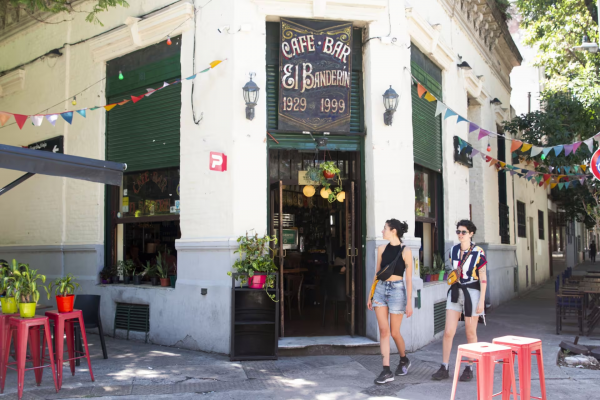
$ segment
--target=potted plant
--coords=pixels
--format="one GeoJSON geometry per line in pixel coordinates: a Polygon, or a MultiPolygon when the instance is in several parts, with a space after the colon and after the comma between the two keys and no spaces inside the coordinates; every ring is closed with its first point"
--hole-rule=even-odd
{"type": "Polygon", "coordinates": [[[326,161],[315,167],[310,167],[307,171],[305,177],[309,180],[317,182],[323,187],[320,192],[321,196],[328,199],[331,204],[337,200],[341,202],[345,201],[345,194],[342,190],[342,183],[339,175],[341,171],[333,161],[326,161]],[[331,183],[327,180],[334,179],[338,185],[335,189],[331,189],[331,183]]]}
{"type": "Polygon", "coordinates": [[[59,278],[49,284],[48,288],[44,287],[46,289],[48,300],[50,300],[52,288],[54,288],[57,305],[59,313],[69,312],[73,311],[74,299],[74,292],[80,285],[75,281],[75,277],[71,274],[67,274],[65,277],[59,278]]]}
{"type": "Polygon", "coordinates": [[[115,264],[112,264],[114,265],[110,268],[111,280],[113,284],[118,284],[120,280],[120,279],[119,275],[122,273],[122,269],[119,263],[115,264]]]}
{"type": "Polygon", "coordinates": [[[169,272],[168,268],[166,264],[166,261],[162,256],[161,252],[158,252],[158,256],[156,258],[156,269],[158,273],[158,275],[160,279],[160,283],[161,287],[166,287],[170,286],[170,281],[168,277],[168,272],[169,272]]]}
{"type": "Polygon", "coordinates": [[[177,268],[176,263],[172,263],[169,270],[170,270],[170,274],[169,276],[171,288],[175,288],[175,286],[177,278],[177,268]]]}
{"type": "Polygon", "coordinates": [[[13,271],[9,283],[9,290],[14,296],[16,301],[19,306],[20,316],[23,318],[30,318],[35,316],[36,306],[40,296],[39,290],[38,281],[45,283],[46,279],[45,275],[38,274],[36,270],[30,270],[28,264],[19,264],[19,268],[13,271]]]}
{"type": "MultiPolygon", "coordinates": [[[[271,241],[276,246],[278,238],[269,236],[259,237],[258,234],[250,235],[247,232],[245,236],[240,236],[237,240],[239,247],[234,253],[239,254],[239,258],[235,262],[233,266],[237,273],[237,277],[242,285],[247,282],[250,288],[259,289],[265,289],[269,297],[274,301],[275,295],[268,292],[268,288],[274,288],[275,276],[273,273],[278,270],[274,262],[274,255],[273,251],[269,245],[271,241]]],[[[226,273],[231,276],[233,272],[226,273]]]]}
{"type": "Polygon", "coordinates": [[[337,166],[333,161],[327,161],[321,164],[320,163],[320,168],[322,171],[322,175],[327,179],[331,179],[335,177],[336,175],[340,173],[340,169],[337,166]]]}
{"type": "Polygon", "coordinates": [[[159,284],[159,278],[157,275],[157,269],[155,265],[152,265],[148,260],[144,269],[144,270],[143,274],[148,277],[150,278],[151,284],[153,286],[158,286],[159,284]]]}
{"type": "Polygon", "coordinates": [[[431,278],[430,271],[430,267],[424,266],[422,267],[422,271],[424,278],[424,282],[430,282],[431,278]]]}
{"type": "Polygon", "coordinates": [[[2,260],[0,263],[0,293],[1,297],[0,300],[3,314],[15,314],[17,311],[17,305],[13,295],[12,296],[9,289],[9,285],[12,275],[12,271],[17,268],[17,264],[16,260],[13,260],[12,268],[7,261],[2,260]]]}
{"type": "Polygon", "coordinates": [[[102,270],[99,275],[100,275],[102,285],[103,284],[109,284],[111,281],[111,277],[112,273],[111,269],[107,264],[102,270]]]}
{"type": "Polygon", "coordinates": [[[127,284],[131,284],[132,282],[132,276],[134,273],[135,269],[135,265],[132,260],[127,260],[125,261],[119,261],[118,260],[120,272],[121,270],[123,274],[124,283],[127,284]]]}
{"type": "Polygon", "coordinates": [[[144,270],[139,271],[139,269],[135,266],[134,265],[133,272],[133,284],[136,285],[141,285],[142,283],[142,278],[144,275],[144,270]]]}

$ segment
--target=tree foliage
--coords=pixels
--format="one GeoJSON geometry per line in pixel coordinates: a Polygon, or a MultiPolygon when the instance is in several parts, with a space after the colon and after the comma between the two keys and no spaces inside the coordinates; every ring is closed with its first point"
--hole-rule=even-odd
{"type": "Polygon", "coordinates": [[[40,11],[54,13],[60,13],[64,12],[68,13],[79,12],[87,12],[86,21],[95,24],[103,25],[98,16],[99,13],[106,11],[111,7],[121,6],[124,7],[128,7],[129,5],[126,0],[94,0],[92,10],[88,11],[78,11],[74,9],[72,4],[75,0],[10,0],[10,3],[15,7],[19,7],[23,8],[32,14],[37,11],[40,11]]]}

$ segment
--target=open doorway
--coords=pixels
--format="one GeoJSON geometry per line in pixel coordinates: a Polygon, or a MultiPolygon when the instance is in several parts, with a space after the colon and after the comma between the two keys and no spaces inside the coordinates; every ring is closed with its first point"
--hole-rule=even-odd
{"type": "Polygon", "coordinates": [[[283,246],[283,251],[277,251],[276,263],[280,269],[281,276],[280,333],[282,337],[299,336],[329,336],[352,335],[360,333],[364,312],[362,287],[363,283],[361,229],[360,163],[359,152],[347,152],[327,151],[327,156],[322,152],[293,150],[270,149],[269,154],[270,193],[269,198],[269,229],[271,234],[283,239],[276,247],[283,246]],[[320,188],[316,187],[314,195],[306,196],[302,182],[303,171],[322,162],[325,158],[336,163],[341,172],[340,176],[345,197],[343,202],[337,201],[331,202],[320,196],[320,188]]]}

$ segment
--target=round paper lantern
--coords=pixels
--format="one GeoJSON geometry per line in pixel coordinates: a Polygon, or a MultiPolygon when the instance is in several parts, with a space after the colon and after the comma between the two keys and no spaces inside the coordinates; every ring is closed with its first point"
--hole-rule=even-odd
{"type": "Polygon", "coordinates": [[[340,202],[344,202],[346,195],[345,197],[345,193],[346,192],[342,191],[338,193],[336,197],[339,203],[340,202]]]}
{"type": "Polygon", "coordinates": [[[325,199],[328,199],[329,195],[330,194],[332,193],[331,189],[328,189],[322,188],[320,192],[321,197],[325,199]]]}
{"type": "Polygon", "coordinates": [[[305,185],[303,189],[303,194],[307,197],[313,197],[316,191],[313,185],[305,185]]]}

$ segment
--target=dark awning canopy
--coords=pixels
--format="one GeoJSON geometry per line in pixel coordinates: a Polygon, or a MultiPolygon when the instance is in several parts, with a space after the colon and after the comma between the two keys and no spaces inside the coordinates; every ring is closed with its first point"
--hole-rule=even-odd
{"type": "Polygon", "coordinates": [[[0,195],[35,174],[39,174],[72,178],[112,185],[121,186],[123,172],[126,168],[126,164],[62,154],[5,145],[0,145],[0,168],[11,169],[28,173],[3,189],[0,189],[0,195]]]}

